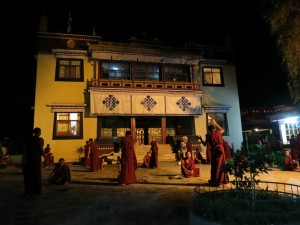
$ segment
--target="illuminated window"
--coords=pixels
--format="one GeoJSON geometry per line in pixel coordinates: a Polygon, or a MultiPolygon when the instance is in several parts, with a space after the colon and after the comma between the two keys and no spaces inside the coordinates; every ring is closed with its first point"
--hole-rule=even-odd
{"type": "Polygon", "coordinates": [[[101,73],[101,78],[105,78],[123,80],[130,80],[130,67],[128,63],[118,62],[102,62],[101,73]]]}
{"type": "Polygon", "coordinates": [[[83,71],[83,63],[82,59],[57,59],[56,66],[56,71],[55,80],[58,81],[78,81],[82,82],[84,80],[83,71]]]}
{"type": "Polygon", "coordinates": [[[203,85],[206,86],[224,86],[224,82],[221,68],[209,67],[204,67],[202,68],[203,78],[203,85]]]}
{"type": "Polygon", "coordinates": [[[83,133],[82,126],[83,128],[82,113],[80,112],[71,112],[73,113],[65,112],[56,112],[55,115],[54,122],[54,126],[53,139],[82,139],[83,135],[81,134],[83,133]]]}

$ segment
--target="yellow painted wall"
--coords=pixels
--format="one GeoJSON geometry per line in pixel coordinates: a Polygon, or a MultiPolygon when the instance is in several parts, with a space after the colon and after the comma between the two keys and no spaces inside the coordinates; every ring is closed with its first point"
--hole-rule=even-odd
{"type": "Polygon", "coordinates": [[[83,124],[83,139],[59,140],[52,140],[54,120],[54,113],[50,111],[52,107],[48,107],[47,104],[84,104],[84,91],[86,88],[86,80],[91,78],[93,75],[93,67],[85,58],[84,63],[84,82],[63,82],[65,81],[55,82],[55,74],[56,60],[55,55],[38,54],[38,58],[35,99],[34,120],[34,127],[40,127],[42,131],[41,137],[44,137],[45,144],[50,144],[52,152],[55,158],[55,161],[62,157],[68,162],[78,161],[79,157],[75,149],[80,146],[84,146],[85,142],[90,138],[96,138],[97,128],[97,117],[87,118],[89,115],[83,115],[84,119],[83,124]]]}

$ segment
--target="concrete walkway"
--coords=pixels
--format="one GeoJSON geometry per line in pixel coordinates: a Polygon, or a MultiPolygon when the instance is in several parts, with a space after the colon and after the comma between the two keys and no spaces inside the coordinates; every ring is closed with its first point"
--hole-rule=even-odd
{"type": "MultiPolygon", "coordinates": [[[[0,169],[0,203],[0,207],[1,217],[0,224],[11,225],[72,225],[92,225],[96,224],[109,225],[115,225],[119,224],[126,225],[157,225],[194,224],[195,218],[192,218],[190,211],[193,203],[194,193],[194,188],[199,185],[205,185],[209,179],[210,173],[210,165],[199,165],[201,172],[199,177],[185,179],[169,179],[170,176],[174,176],[180,174],[180,167],[175,161],[159,162],[159,168],[153,169],[138,168],[137,173],[138,183],[126,186],[119,186],[117,182],[117,165],[106,165],[103,171],[97,172],[90,172],[81,165],[70,165],[72,178],[73,182],[67,186],[46,185],[46,179],[53,168],[43,169],[43,194],[38,197],[30,199],[23,198],[23,177],[21,168],[9,167],[5,169],[0,169]]],[[[282,182],[300,184],[300,172],[285,172],[274,169],[267,174],[260,177],[261,180],[282,182]]],[[[202,225],[211,223],[201,222],[202,225]]]]}

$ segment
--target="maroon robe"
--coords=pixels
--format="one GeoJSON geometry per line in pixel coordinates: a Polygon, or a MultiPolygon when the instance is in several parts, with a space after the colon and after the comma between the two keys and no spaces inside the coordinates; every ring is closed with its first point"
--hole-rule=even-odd
{"type": "Polygon", "coordinates": [[[151,141],[151,151],[150,166],[148,167],[153,168],[157,168],[158,166],[158,148],[157,141],[151,141]]]}
{"type": "Polygon", "coordinates": [[[299,150],[297,146],[297,139],[294,137],[293,136],[290,140],[291,156],[293,160],[298,160],[299,158],[299,150]]]}
{"type": "Polygon", "coordinates": [[[54,159],[53,154],[49,151],[51,151],[51,148],[47,146],[44,150],[45,154],[45,160],[44,165],[45,167],[49,167],[53,165],[54,163],[54,159]]]}
{"type": "Polygon", "coordinates": [[[85,146],[84,144],[84,155],[85,153],[84,160],[84,166],[86,167],[90,167],[91,163],[90,154],[90,144],[88,143],[87,142],[85,146]]]}
{"type": "Polygon", "coordinates": [[[223,139],[224,148],[225,156],[226,161],[227,159],[231,159],[232,158],[231,154],[231,150],[229,145],[228,142],[223,139]]]}
{"type": "Polygon", "coordinates": [[[142,167],[147,168],[149,168],[150,164],[150,157],[151,159],[150,154],[149,156],[148,154],[144,156],[142,167]]]}
{"type": "Polygon", "coordinates": [[[90,160],[91,164],[91,171],[93,172],[98,171],[100,170],[100,166],[99,151],[98,146],[95,142],[91,142],[90,144],[90,148],[91,152],[90,154],[91,162],[90,160]]]}
{"type": "Polygon", "coordinates": [[[284,166],[285,164],[284,170],[290,171],[294,171],[298,166],[299,165],[295,162],[293,162],[293,160],[291,156],[292,155],[289,155],[285,157],[284,162],[284,166]]]}
{"type": "Polygon", "coordinates": [[[225,162],[225,152],[223,140],[222,136],[222,132],[219,130],[214,130],[208,134],[207,139],[208,142],[211,146],[211,175],[210,184],[214,186],[219,186],[223,184],[227,184],[229,182],[228,175],[227,173],[221,171],[221,166],[226,163],[225,162]]]}
{"type": "Polygon", "coordinates": [[[200,176],[200,168],[196,167],[194,163],[194,159],[192,157],[188,157],[190,158],[183,159],[181,163],[181,171],[183,176],[187,178],[192,177],[190,176],[194,176],[195,177],[200,176]]]}
{"type": "Polygon", "coordinates": [[[71,175],[69,167],[65,164],[62,165],[58,164],[57,164],[50,175],[48,179],[48,183],[50,184],[54,184],[63,185],[67,182],[71,183],[71,175]]]}
{"type": "Polygon", "coordinates": [[[122,146],[121,159],[121,167],[119,177],[119,183],[123,185],[126,184],[126,185],[134,183],[137,181],[135,171],[137,168],[137,161],[135,152],[134,147],[134,140],[132,136],[126,136],[124,139],[122,146]]]}

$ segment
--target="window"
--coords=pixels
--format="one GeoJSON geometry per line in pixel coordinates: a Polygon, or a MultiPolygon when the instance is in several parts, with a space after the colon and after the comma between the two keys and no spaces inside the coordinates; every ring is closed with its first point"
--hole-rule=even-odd
{"type": "Polygon", "coordinates": [[[134,79],[137,80],[157,81],[161,80],[160,77],[160,68],[158,65],[152,64],[154,65],[148,64],[133,64],[132,68],[133,70],[134,79]]]}
{"type": "Polygon", "coordinates": [[[206,86],[224,86],[224,82],[221,68],[203,67],[203,85],[206,86]]]}
{"type": "Polygon", "coordinates": [[[82,139],[83,137],[82,132],[83,134],[83,128],[82,113],[80,112],[71,112],[73,113],[65,112],[56,112],[54,116],[55,116],[54,121],[54,126],[53,139],[82,139]]]}
{"type": "Polygon", "coordinates": [[[227,114],[225,113],[208,113],[207,116],[207,123],[210,124],[210,121],[213,119],[222,127],[224,131],[223,136],[228,136],[229,134],[228,127],[227,114]]]}
{"type": "Polygon", "coordinates": [[[128,63],[114,62],[102,62],[101,73],[101,78],[113,79],[124,80],[130,80],[130,68],[128,63]]]}
{"type": "Polygon", "coordinates": [[[187,82],[191,82],[190,69],[190,67],[185,65],[165,65],[164,68],[165,79],[166,81],[187,82]]]}
{"type": "Polygon", "coordinates": [[[81,59],[57,59],[56,66],[56,71],[55,80],[58,81],[80,81],[80,82],[84,81],[83,70],[83,60],[81,59]]]}

